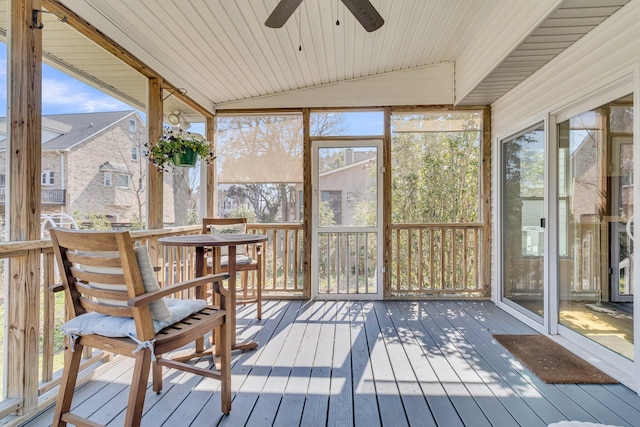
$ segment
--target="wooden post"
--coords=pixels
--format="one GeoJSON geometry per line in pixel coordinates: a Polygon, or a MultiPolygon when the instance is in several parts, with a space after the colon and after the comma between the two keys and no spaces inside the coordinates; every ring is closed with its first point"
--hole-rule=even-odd
{"type": "Polygon", "coordinates": [[[488,106],[483,108],[482,113],[482,154],[481,166],[481,221],[484,225],[482,232],[482,240],[481,249],[482,253],[480,258],[482,279],[483,292],[485,296],[490,296],[491,290],[491,254],[492,234],[491,211],[491,152],[492,148],[491,131],[491,108],[488,106]]]}
{"type": "MultiPolygon", "coordinates": [[[[42,31],[34,28],[32,10],[40,10],[40,0],[11,0],[10,5],[10,19],[8,37],[8,121],[10,125],[7,130],[8,136],[9,206],[7,218],[10,241],[36,240],[40,238],[41,188],[41,133],[42,31]]],[[[9,398],[23,398],[23,403],[20,412],[25,413],[36,409],[38,401],[38,357],[40,290],[40,254],[38,250],[31,250],[24,256],[12,258],[9,265],[8,302],[8,332],[6,337],[7,353],[7,393],[9,398]]]]}
{"type": "MultiPolygon", "coordinates": [[[[216,212],[217,198],[217,160],[214,160],[206,169],[206,205],[205,212],[207,217],[214,217],[216,212]]],[[[214,115],[206,118],[206,137],[207,141],[212,141],[213,144],[213,148],[217,150],[217,142],[215,138],[216,132],[216,123],[214,115]]]]}
{"type": "Polygon", "coordinates": [[[311,274],[312,244],[311,240],[312,236],[312,175],[310,125],[310,109],[306,107],[303,111],[303,208],[304,255],[303,268],[303,297],[307,299],[311,298],[312,275],[311,274]]]}
{"type": "MultiPolygon", "coordinates": [[[[163,171],[158,171],[154,164],[149,162],[148,168],[147,203],[147,229],[159,229],[163,228],[163,171]]],[[[148,144],[153,145],[162,134],[163,113],[162,96],[162,78],[149,78],[149,94],[147,118],[148,144]]]]}
{"type": "Polygon", "coordinates": [[[391,190],[392,184],[391,138],[391,108],[387,106],[384,110],[384,130],[383,153],[383,165],[384,169],[383,180],[383,263],[384,270],[383,279],[383,294],[384,298],[391,296],[392,292],[391,288],[392,248],[392,194],[391,190]]]}

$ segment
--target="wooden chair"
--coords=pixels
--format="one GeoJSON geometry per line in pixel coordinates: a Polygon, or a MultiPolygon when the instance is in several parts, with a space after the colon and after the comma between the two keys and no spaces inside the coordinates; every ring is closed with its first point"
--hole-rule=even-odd
{"type": "Polygon", "coordinates": [[[65,363],[52,426],[63,426],[67,424],[94,425],[90,421],[70,412],[71,405],[84,346],[103,350],[134,358],[135,362],[126,415],[125,426],[139,426],[141,420],[150,367],[153,367],[153,390],[159,393],[162,387],[162,365],[221,380],[221,411],[227,415],[231,409],[231,333],[225,301],[225,291],[219,282],[228,278],[228,274],[209,275],[162,288],[158,286],[146,246],[135,247],[128,232],[97,232],[51,229],[51,239],[61,274],[66,306],[71,318],[62,328],[65,334],[65,363]],[[181,357],[179,361],[166,358],[162,355],[203,337],[216,329],[217,336],[216,350],[220,353],[220,371],[199,368],[187,362],[191,356],[181,357]],[[206,306],[205,300],[179,300],[165,297],[180,291],[212,285],[215,292],[220,295],[221,307],[206,306]]]}
{"type": "MultiPolygon", "coordinates": [[[[237,291],[241,291],[241,298],[236,298],[236,305],[243,305],[257,303],[257,317],[260,321],[262,317],[262,287],[263,289],[262,245],[259,244],[255,246],[255,259],[247,254],[247,250],[241,251],[239,246],[236,258],[236,270],[242,274],[242,288],[237,291]],[[249,282],[247,273],[254,270],[256,277],[256,285],[253,289],[251,297],[249,297],[248,289],[249,282]]],[[[215,232],[222,233],[226,232],[237,233],[246,233],[247,218],[203,218],[203,234],[215,232]]],[[[219,272],[228,272],[228,260],[225,259],[226,253],[225,248],[222,249],[220,268],[219,272]]],[[[210,269],[215,259],[212,257],[207,259],[207,264],[210,269]]]]}

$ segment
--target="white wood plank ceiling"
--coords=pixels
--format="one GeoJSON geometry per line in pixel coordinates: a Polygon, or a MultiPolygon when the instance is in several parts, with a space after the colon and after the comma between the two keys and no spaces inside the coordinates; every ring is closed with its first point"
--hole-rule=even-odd
{"type": "MultiPolygon", "coordinates": [[[[398,92],[394,102],[388,102],[394,93],[394,73],[415,70],[412,79],[425,69],[425,81],[434,73],[438,85],[449,79],[444,95],[432,99],[467,105],[489,104],[554,57],[630,0],[543,0],[551,6],[546,16],[535,17],[541,24],[530,29],[525,22],[504,44],[510,47],[495,64],[485,64],[488,73],[467,94],[455,100],[455,63],[473,39],[493,37],[485,25],[506,11],[518,9],[537,0],[370,0],[386,21],[379,31],[367,34],[339,0],[305,0],[282,29],[266,28],[264,22],[279,0],[59,0],[64,5],[133,54],[175,86],[186,90],[188,96],[209,110],[274,106],[282,99],[282,106],[345,106],[375,103],[376,97],[361,97],[356,91],[375,89],[386,96],[377,105],[398,105],[417,101],[398,92]],[[379,86],[347,84],[379,77],[379,86]],[[315,95],[331,85],[333,90],[329,99],[315,95]]],[[[147,85],[143,77],[51,15],[44,15],[43,44],[47,61],[141,109],[145,106],[147,85]]],[[[165,112],[187,109],[172,96],[165,101],[165,112]]],[[[433,100],[425,94],[423,105],[433,100]]]]}

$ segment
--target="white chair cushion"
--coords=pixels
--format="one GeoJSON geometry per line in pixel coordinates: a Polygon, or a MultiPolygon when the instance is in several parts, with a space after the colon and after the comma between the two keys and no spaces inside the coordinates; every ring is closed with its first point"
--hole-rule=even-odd
{"type": "MultiPolygon", "coordinates": [[[[134,250],[142,279],[145,292],[151,292],[160,289],[147,248],[146,246],[136,246],[134,250]]],[[[151,312],[152,319],[164,322],[170,321],[171,315],[163,298],[150,303],[149,308],[151,312]]],[[[104,267],[100,267],[84,265],[80,267],[89,272],[108,274],[123,274],[122,268],[104,267]]],[[[106,285],[98,283],[91,283],[91,285],[97,288],[115,290],[127,290],[126,284],[118,285],[106,285]]],[[[124,307],[127,306],[126,301],[121,301],[102,299],[98,299],[101,303],[124,307]]],[[[100,252],[101,256],[109,255],[105,252],[100,252]]],[[[114,252],[112,257],[118,257],[118,253],[114,252]]]]}
{"type": "MultiPolygon", "coordinates": [[[[253,260],[250,256],[244,255],[238,255],[240,256],[236,256],[236,264],[251,264],[253,260]]],[[[224,266],[223,267],[228,265],[228,256],[222,256],[221,259],[221,266],[224,266]]],[[[213,262],[212,257],[207,257],[207,265],[210,269],[213,266],[213,262]]]]}
{"type": "MultiPolygon", "coordinates": [[[[238,255],[240,256],[236,256],[236,264],[249,264],[252,262],[252,258],[250,256],[242,255],[238,255]]],[[[221,259],[221,266],[227,266],[228,264],[228,256],[222,256],[221,259]]]]}
{"type": "MultiPolygon", "coordinates": [[[[137,337],[135,323],[132,318],[105,315],[95,312],[91,312],[76,317],[63,324],[61,329],[64,334],[87,335],[95,334],[110,337],[137,337]]],[[[154,329],[156,333],[162,329],[187,317],[205,308],[206,304],[206,300],[182,300],[171,298],[164,298],[166,306],[170,314],[169,321],[163,321],[153,320],[154,329]]]]}

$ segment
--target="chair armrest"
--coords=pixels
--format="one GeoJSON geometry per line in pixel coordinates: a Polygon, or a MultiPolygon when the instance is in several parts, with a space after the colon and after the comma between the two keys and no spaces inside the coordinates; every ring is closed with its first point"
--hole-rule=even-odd
{"type": "Polygon", "coordinates": [[[221,274],[208,275],[193,279],[171,285],[152,292],[148,292],[130,299],[127,301],[127,305],[131,307],[140,307],[148,304],[153,301],[172,294],[178,292],[198,286],[201,286],[208,283],[214,283],[214,288],[221,288],[218,283],[223,280],[226,280],[231,276],[227,273],[219,273],[221,274]]]}

